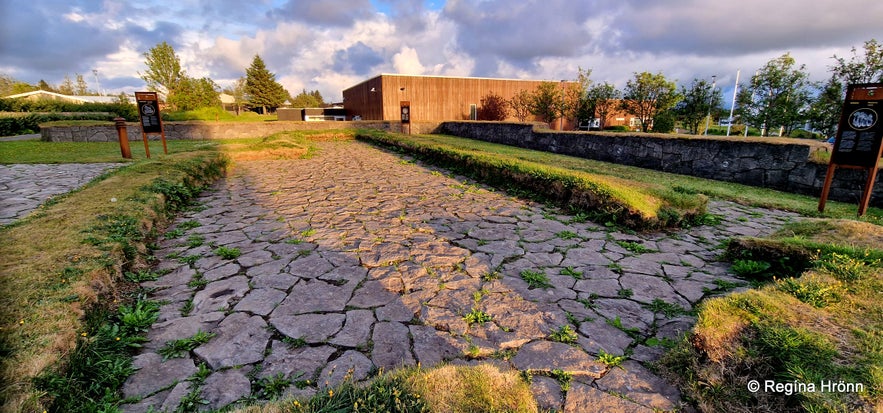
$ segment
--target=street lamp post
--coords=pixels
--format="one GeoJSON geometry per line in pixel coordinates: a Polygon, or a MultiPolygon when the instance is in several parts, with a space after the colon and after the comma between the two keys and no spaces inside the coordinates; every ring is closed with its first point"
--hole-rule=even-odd
{"type": "Polygon", "coordinates": [[[707,137],[710,122],[711,112],[711,107],[714,101],[713,96],[714,98],[714,93],[716,82],[715,84],[716,79],[716,75],[712,75],[712,83],[710,97],[708,114],[707,115],[706,124],[704,133],[707,137]]]}

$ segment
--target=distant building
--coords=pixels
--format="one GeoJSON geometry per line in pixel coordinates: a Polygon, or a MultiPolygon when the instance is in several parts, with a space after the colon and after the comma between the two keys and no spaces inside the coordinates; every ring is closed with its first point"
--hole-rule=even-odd
{"type": "MultiPolygon", "coordinates": [[[[23,99],[32,101],[45,100],[54,100],[80,104],[85,103],[119,103],[119,95],[113,96],[78,96],[68,95],[42,90],[33,91],[17,94],[4,97],[4,99],[23,99]]],[[[129,102],[134,104],[135,100],[134,95],[127,95],[129,102]]]]}
{"type": "Polygon", "coordinates": [[[279,121],[305,121],[309,122],[316,121],[342,121],[347,120],[346,111],[340,107],[331,107],[327,108],[278,108],[276,111],[279,121]]]}
{"type": "MultiPolygon", "coordinates": [[[[396,74],[381,74],[342,91],[347,119],[401,121],[401,102],[406,101],[410,104],[411,121],[477,120],[477,112],[483,98],[492,93],[509,100],[523,90],[534,92],[540,84],[550,81],[489,78],[402,75],[396,74]]],[[[607,117],[605,126],[627,126],[631,129],[640,129],[636,118],[616,110],[607,117]]],[[[553,122],[553,127],[568,130],[597,128],[600,120],[596,119],[590,123],[586,121],[580,125],[571,122],[553,122]]],[[[517,121],[511,111],[506,121],[517,121]]],[[[529,115],[527,121],[539,121],[534,115],[529,115]]]]}
{"type": "MultiPolygon", "coordinates": [[[[343,101],[348,120],[358,116],[363,120],[400,120],[400,102],[409,101],[413,121],[475,120],[482,98],[492,93],[509,100],[522,90],[534,91],[543,81],[537,80],[524,80],[464,77],[422,76],[391,74],[381,74],[349,88],[343,91],[343,101]]],[[[511,115],[507,120],[518,120],[511,115]]],[[[537,119],[527,119],[533,121],[537,119]]]]}

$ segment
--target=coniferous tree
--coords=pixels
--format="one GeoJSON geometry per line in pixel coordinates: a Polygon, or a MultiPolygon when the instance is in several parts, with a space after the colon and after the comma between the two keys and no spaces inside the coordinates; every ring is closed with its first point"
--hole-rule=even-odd
{"type": "Polygon", "coordinates": [[[268,70],[264,62],[259,55],[255,55],[252,64],[246,71],[246,80],[245,91],[249,101],[253,107],[262,107],[262,114],[266,114],[268,108],[276,108],[282,105],[287,98],[288,94],[284,87],[275,80],[275,75],[268,70]]]}

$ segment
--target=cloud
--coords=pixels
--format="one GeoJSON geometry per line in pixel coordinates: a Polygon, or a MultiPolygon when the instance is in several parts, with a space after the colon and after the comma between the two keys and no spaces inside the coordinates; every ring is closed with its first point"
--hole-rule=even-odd
{"type": "Polygon", "coordinates": [[[620,35],[610,45],[612,50],[616,48],[659,53],[677,53],[721,56],[774,51],[785,51],[799,48],[822,47],[866,40],[871,27],[879,27],[879,20],[883,13],[883,1],[830,1],[780,0],[773,2],[765,0],[721,1],[679,0],[675,2],[655,2],[639,0],[621,2],[614,24],[620,35]]]}
{"type": "Polygon", "coordinates": [[[326,26],[343,27],[350,26],[360,19],[369,17],[373,12],[373,8],[368,0],[332,0],[314,1],[290,0],[280,7],[269,12],[270,16],[279,21],[296,21],[318,26],[326,26]]]}
{"type": "Polygon", "coordinates": [[[454,22],[457,27],[457,46],[477,59],[476,75],[492,75],[504,63],[527,69],[535,65],[535,59],[552,56],[565,57],[579,55],[592,37],[585,23],[596,11],[589,7],[582,7],[569,0],[535,0],[516,2],[501,0],[491,0],[476,2],[454,0],[447,3],[442,16],[454,22]]]}
{"type": "Polygon", "coordinates": [[[425,68],[421,63],[418,55],[415,49],[408,47],[404,47],[401,51],[393,56],[393,65],[396,73],[415,75],[420,75],[425,73],[425,68]]]}
{"type": "Polygon", "coordinates": [[[374,66],[378,65],[384,61],[383,57],[376,51],[371,48],[361,41],[359,41],[347,48],[338,50],[333,53],[333,61],[332,70],[343,73],[353,73],[361,75],[370,74],[374,66]]]}

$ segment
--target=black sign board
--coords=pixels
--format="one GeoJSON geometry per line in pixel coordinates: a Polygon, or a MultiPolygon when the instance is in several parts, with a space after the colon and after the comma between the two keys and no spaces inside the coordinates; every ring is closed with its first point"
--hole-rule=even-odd
{"type": "Polygon", "coordinates": [[[823,212],[835,172],[838,167],[866,170],[868,177],[864,187],[857,214],[862,217],[869,203],[877,172],[880,158],[883,153],[883,123],[880,118],[883,113],[883,82],[875,84],[853,84],[848,86],[832,154],[822,191],[818,211],[823,212]]]}
{"type": "Polygon", "coordinates": [[[135,94],[143,133],[162,133],[162,126],[157,96],[156,92],[136,92],[135,94]]]}
{"type": "MultiPolygon", "coordinates": [[[[883,100],[853,100],[847,99],[844,105],[832,155],[831,162],[836,164],[866,168],[872,168],[876,167],[881,154],[881,142],[883,142],[883,123],[879,117],[883,112],[883,100]]],[[[883,98],[883,87],[879,92],[883,98]]]]}

